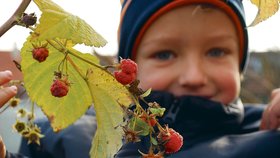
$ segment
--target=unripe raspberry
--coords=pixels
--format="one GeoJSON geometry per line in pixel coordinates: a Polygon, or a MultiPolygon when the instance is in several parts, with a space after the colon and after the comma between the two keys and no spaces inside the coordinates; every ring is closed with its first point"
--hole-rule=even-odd
{"type": "Polygon", "coordinates": [[[159,135],[160,138],[163,143],[164,141],[165,153],[169,154],[174,153],[178,151],[179,151],[183,144],[183,137],[177,132],[171,128],[166,128],[168,129],[164,132],[161,132],[159,135]]]}
{"type": "Polygon", "coordinates": [[[23,14],[21,19],[22,23],[23,23],[27,26],[26,27],[32,26],[32,25],[36,24],[37,20],[37,18],[35,14],[35,13],[28,14],[24,13],[23,14]]]}
{"type": "Polygon", "coordinates": [[[58,79],[56,80],[55,80],[51,86],[50,90],[52,95],[56,97],[61,97],[66,96],[69,90],[69,85],[66,81],[58,79]]]}
{"type": "Polygon", "coordinates": [[[133,73],[137,73],[137,64],[133,61],[129,59],[122,59],[120,63],[120,67],[121,71],[125,73],[130,73],[128,74],[133,73]]]}
{"type": "Polygon", "coordinates": [[[41,62],[45,61],[49,54],[49,52],[47,48],[43,47],[38,47],[40,48],[34,48],[32,51],[33,58],[39,62],[41,62]]]}
{"type": "Polygon", "coordinates": [[[132,83],[136,78],[136,74],[134,73],[130,73],[132,74],[125,73],[121,71],[116,71],[115,70],[114,75],[117,81],[124,85],[125,85],[132,83]]]}
{"type": "Polygon", "coordinates": [[[148,126],[152,126],[152,127],[156,125],[157,122],[155,116],[152,116],[148,115],[150,116],[145,115],[141,115],[140,118],[145,122],[148,124],[150,125],[148,126]]]}

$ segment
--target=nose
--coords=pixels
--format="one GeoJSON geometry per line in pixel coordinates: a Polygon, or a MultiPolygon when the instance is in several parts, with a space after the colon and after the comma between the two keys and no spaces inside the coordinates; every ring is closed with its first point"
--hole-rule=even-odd
{"type": "Polygon", "coordinates": [[[187,87],[191,89],[202,87],[207,83],[207,70],[205,69],[202,61],[198,59],[193,59],[191,60],[187,60],[183,61],[182,65],[180,69],[178,81],[180,86],[187,87]]]}

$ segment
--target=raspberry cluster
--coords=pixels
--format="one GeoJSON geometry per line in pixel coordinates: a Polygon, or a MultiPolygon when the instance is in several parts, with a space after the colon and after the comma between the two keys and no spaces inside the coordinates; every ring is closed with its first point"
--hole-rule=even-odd
{"type": "Polygon", "coordinates": [[[116,71],[115,70],[114,75],[117,81],[124,85],[126,85],[132,83],[134,80],[135,82],[137,71],[137,64],[133,61],[129,59],[122,59],[118,68],[119,70],[120,71],[116,71]]]}

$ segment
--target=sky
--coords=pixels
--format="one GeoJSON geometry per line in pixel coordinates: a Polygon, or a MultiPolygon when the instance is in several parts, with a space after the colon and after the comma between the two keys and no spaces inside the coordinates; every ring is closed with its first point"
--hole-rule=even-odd
{"type": "MultiPolygon", "coordinates": [[[[119,0],[52,0],[56,3],[61,6],[64,10],[78,16],[83,19],[108,41],[108,44],[104,47],[96,50],[99,52],[105,54],[111,55],[116,53],[117,49],[117,31],[118,25],[121,6],[119,0]]],[[[280,14],[279,12],[267,20],[261,23],[256,26],[248,28],[249,34],[249,47],[251,51],[256,51],[260,52],[268,50],[280,50],[280,43],[279,39],[280,31],[280,14]]],[[[0,50],[8,51],[13,50],[16,46],[16,48],[20,49],[26,38],[29,34],[30,30],[19,26],[15,26],[0,38],[0,50]]],[[[9,0],[5,1],[5,5],[0,5],[0,25],[2,25],[13,13],[22,0],[9,0]]],[[[254,18],[257,12],[257,8],[250,3],[249,0],[244,0],[243,2],[245,7],[246,17],[247,24],[250,24],[254,18]]],[[[35,4],[32,1],[25,13],[30,13],[35,12],[38,17],[40,16],[40,12],[35,4]]],[[[75,48],[85,52],[89,52],[93,49],[91,47],[81,46],[75,48]]]]}

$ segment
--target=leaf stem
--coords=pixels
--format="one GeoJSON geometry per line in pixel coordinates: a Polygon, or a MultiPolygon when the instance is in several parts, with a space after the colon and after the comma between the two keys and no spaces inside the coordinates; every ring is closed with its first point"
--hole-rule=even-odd
{"type": "Polygon", "coordinates": [[[83,58],[72,52],[66,48],[65,47],[61,42],[55,39],[54,40],[55,42],[60,45],[63,49],[67,50],[67,54],[68,53],[80,59],[81,60],[82,60],[88,63],[89,64],[90,64],[99,68],[103,70],[105,70],[105,68],[89,60],[83,58]]]}
{"type": "Polygon", "coordinates": [[[0,37],[2,37],[2,35],[3,35],[10,29],[19,22],[17,21],[20,16],[21,18],[21,16],[24,12],[28,6],[30,4],[31,0],[22,0],[21,4],[19,6],[14,13],[0,28],[0,37]]]}

